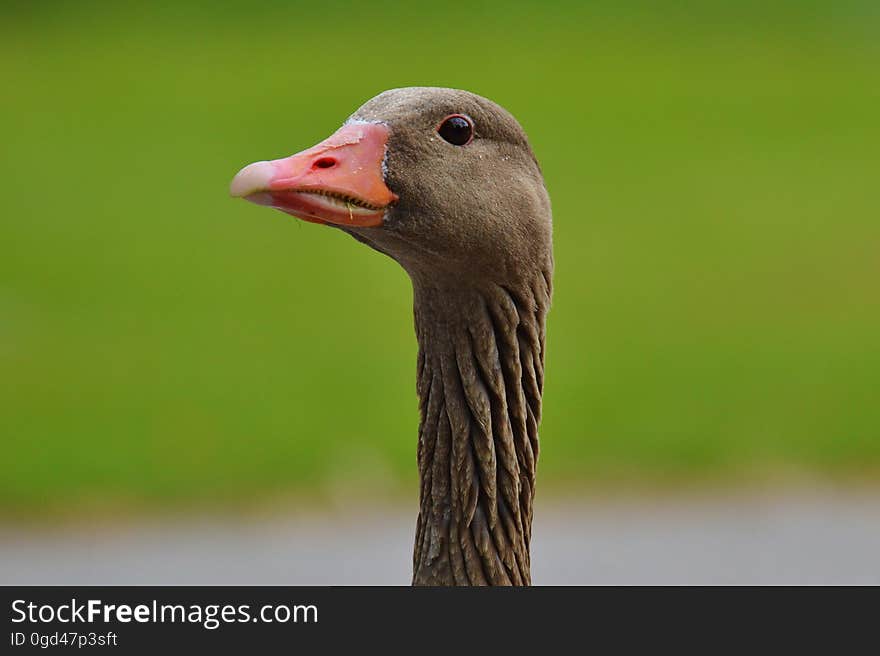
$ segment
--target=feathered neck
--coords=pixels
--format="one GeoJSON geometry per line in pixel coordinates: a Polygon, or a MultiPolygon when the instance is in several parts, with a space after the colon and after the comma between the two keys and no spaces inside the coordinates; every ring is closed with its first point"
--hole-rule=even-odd
{"type": "Polygon", "coordinates": [[[545,318],[550,305],[552,264],[548,266],[516,284],[504,285],[488,282],[475,286],[462,280],[428,280],[413,278],[415,323],[419,346],[417,390],[420,400],[418,459],[420,478],[420,509],[415,540],[413,584],[418,585],[530,585],[530,538],[544,367],[545,318]]]}

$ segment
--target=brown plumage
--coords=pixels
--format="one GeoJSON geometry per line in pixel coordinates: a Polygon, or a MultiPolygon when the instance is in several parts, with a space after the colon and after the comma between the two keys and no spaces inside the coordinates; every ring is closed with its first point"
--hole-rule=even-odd
{"type": "MultiPolygon", "coordinates": [[[[387,127],[381,178],[386,186],[381,218],[322,218],[321,210],[306,211],[279,201],[263,201],[293,214],[335,226],[399,262],[413,281],[416,337],[419,345],[417,379],[420,413],[418,460],[420,479],[420,510],[416,526],[413,583],[417,585],[522,585],[530,583],[530,539],[544,371],[545,320],[552,294],[551,210],[540,169],[520,126],[508,112],[490,101],[465,91],[435,88],[408,88],[386,91],[356,110],[347,124],[387,127]],[[473,140],[460,146],[446,141],[437,129],[451,115],[462,115],[473,127],[473,140]]],[[[368,204],[379,205],[369,194],[352,192],[365,187],[362,179],[347,178],[320,184],[338,191],[340,181],[347,184],[345,192],[368,204]]],[[[322,168],[328,165],[327,152],[345,166],[343,147],[321,148],[322,168]]],[[[287,183],[290,189],[306,190],[306,183],[287,183]]]]}

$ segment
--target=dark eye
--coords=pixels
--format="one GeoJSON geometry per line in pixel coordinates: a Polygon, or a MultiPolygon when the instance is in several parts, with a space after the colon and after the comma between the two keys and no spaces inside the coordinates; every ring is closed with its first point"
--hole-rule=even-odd
{"type": "Polygon", "coordinates": [[[465,145],[471,141],[473,137],[473,123],[467,116],[456,114],[445,118],[436,130],[442,138],[451,144],[459,146],[465,145]]]}

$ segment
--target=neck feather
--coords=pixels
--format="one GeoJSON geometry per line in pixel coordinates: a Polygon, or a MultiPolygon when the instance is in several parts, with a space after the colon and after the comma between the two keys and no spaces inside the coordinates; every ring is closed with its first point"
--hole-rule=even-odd
{"type": "Polygon", "coordinates": [[[419,346],[417,387],[420,403],[418,458],[420,477],[420,509],[415,540],[413,584],[419,585],[530,585],[530,539],[544,368],[545,319],[551,296],[551,274],[549,266],[529,279],[510,285],[426,281],[414,279],[415,321],[419,346]]]}

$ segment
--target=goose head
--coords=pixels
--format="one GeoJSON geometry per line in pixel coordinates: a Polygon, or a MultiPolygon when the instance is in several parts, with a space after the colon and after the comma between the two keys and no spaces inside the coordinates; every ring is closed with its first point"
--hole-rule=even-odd
{"type": "Polygon", "coordinates": [[[551,236],[550,206],[541,171],[523,130],[510,113],[489,100],[469,92],[446,88],[416,87],[387,90],[362,105],[333,135],[311,148],[285,158],[253,163],[242,169],[231,182],[231,195],[275,208],[304,220],[335,227],[400,262],[414,280],[442,278],[510,282],[528,272],[547,268],[551,236]]]}

